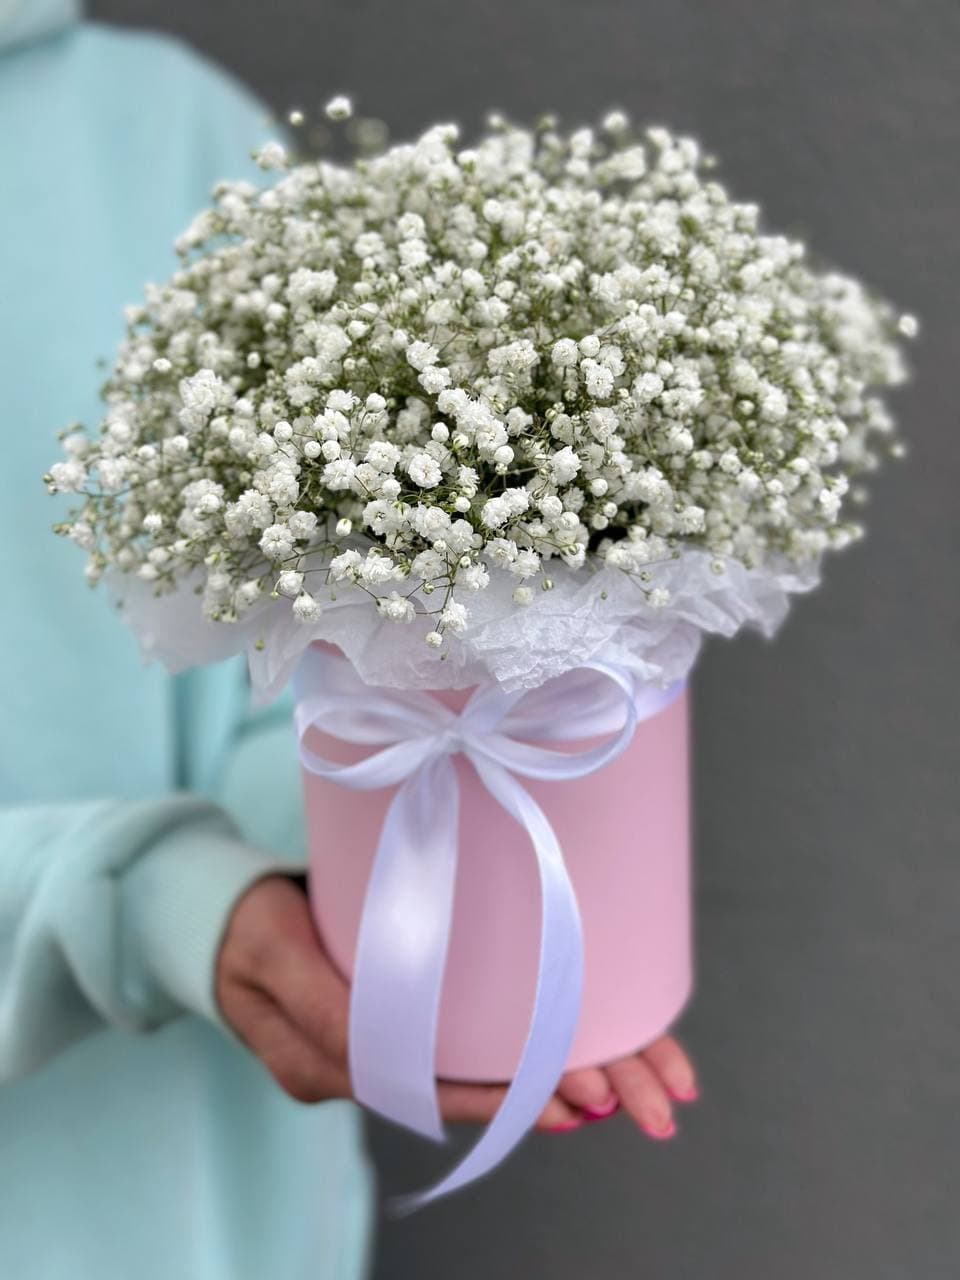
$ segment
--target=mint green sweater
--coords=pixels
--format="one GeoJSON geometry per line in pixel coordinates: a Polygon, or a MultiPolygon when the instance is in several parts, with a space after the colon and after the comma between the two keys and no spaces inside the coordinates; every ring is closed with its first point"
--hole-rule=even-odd
{"type": "Polygon", "coordinates": [[[56,455],[55,429],[77,418],[97,421],[98,357],[109,357],[121,330],[121,307],[174,266],[169,246],[220,176],[252,176],[248,149],[264,136],[265,112],[223,74],[169,40],[79,22],[69,0],[0,0],[0,428],[2,432],[0,716],[0,1278],[14,1280],[356,1280],[365,1270],[370,1181],[360,1147],[358,1112],[347,1103],[305,1108],[288,1100],[220,1021],[212,993],[215,955],[229,911],[243,890],[269,871],[302,865],[301,799],[288,705],[251,714],[244,670],[233,662],[175,679],[140,663],[134,640],[113,613],[105,592],[91,593],[82,580],[82,553],[50,534],[58,510],[38,479],[56,455]]]}

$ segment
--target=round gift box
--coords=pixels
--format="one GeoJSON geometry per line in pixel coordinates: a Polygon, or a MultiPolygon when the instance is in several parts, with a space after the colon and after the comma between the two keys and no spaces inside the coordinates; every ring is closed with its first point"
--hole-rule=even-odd
{"type": "MultiPolygon", "coordinates": [[[[650,1043],[674,1022],[690,994],[692,974],[688,778],[688,722],[686,696],[682,694],[656,715],[640,722],[625,752],[593,775],[568,782],[520,780],[543,809],[556,832],[576,894],[583,926],[585,970],[582,1003],[567,1069],[613,1061],[650,1043]]],[[[535,991],[540,922],[539,885],[534,856],[527,835],[487,792],[470,764],[459,755],[454,761],[460,785],[459,851],[451,934],[440,1009],[435,1067],[439,1077],[467,1081],[510,1080],[525,1042],[535,991]]],[[[396,788],[354,792],[304,771],[310,898],[317,929],[335,965],[350,978],[366,885],[384,817],[396,788]]],[[[371,752],[311,728],[305,742],[310,749],[338,763],[353,763],[371,752]]],[[[451,709],[460,710],[470,690],[433,692],[451,709]]],[[[574,744],[579,750],[597,740],[574,744]]]]}

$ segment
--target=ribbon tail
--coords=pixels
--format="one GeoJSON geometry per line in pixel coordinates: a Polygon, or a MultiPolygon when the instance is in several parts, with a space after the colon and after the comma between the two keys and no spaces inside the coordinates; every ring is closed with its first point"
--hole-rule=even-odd
{"type": "Polygon", "coordinates": [[[583,949],[581,924],[574,891],[563,861],[561,849],[548,819],[529,793],[502,766],[471,754],[470,758],[487,789],[529,834],[536,857],[541,889],[541,936],[535,999],[527,1039],[513,1079],[497,1113],[477,1143],[454,1170],[430,1190],[394,1200],[394,1211],[405,1214],[460,1188],[494,1169],[527,1133],[554,1092],[568,1059],[579,1013],[583,975],[583,949]]]}
{"type": "Polygon", "coordinates": [[[441,990],[450,932],[457,857],[459,790],[455,769],[445,754],[427,762],[406,781],[393,798],[385,820],[368,885],[359,930],[349,1012],[349,1052],[352,1087],[358,1101],[387,1118],[440,1142],[445,1137],[436,1094],[435,1051],[441,990]]]}

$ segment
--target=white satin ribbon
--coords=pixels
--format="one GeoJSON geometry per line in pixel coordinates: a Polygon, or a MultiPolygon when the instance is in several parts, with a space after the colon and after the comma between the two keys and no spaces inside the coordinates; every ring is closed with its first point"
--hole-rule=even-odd
{"type": "Polygon", "coordinates": [[[311,773],[357,791],[399,786],[387,811],[366,892],[356,950],[349,1019],[349,1052],[352,1087],[359,1103],[435,1141],[445,1137],[437,1099],[434,1063],[441,989],[450,932],[457,859],[459,785],[451,756],[464,754],[493,798],[527,831],[537,862],[541,895],[541,934],[535,999],[524,1049],[501,1106],[476,1144],[456,1168],[432,1189],[404,1198],[402,1208],[414,1209],[493,1170],[533,1125],[563,1075],[578,1018],[583,974],[583,943],[577,903],[557,838],[544,812],[513,775],[556,782],[583,777],[603,767],[627,749],[639,721],[657,715],[682,691],[682,683],[664,689],[639,685],[625,668],[593,662],[536,690],[506,693],[493,683],[479,685],[459,715],[426,692],[369,687],[345,658],[316,646],[306,652],[295,678],[295,721],[302,765],[311,773]],[[356,764],[342,765],[321,758],[305,744],[311,728],[350,743],[382,748],[356,764]],[[554,751],[533,741],[575,741],[608,734],[602,744],[574,753],[554,751]]]}

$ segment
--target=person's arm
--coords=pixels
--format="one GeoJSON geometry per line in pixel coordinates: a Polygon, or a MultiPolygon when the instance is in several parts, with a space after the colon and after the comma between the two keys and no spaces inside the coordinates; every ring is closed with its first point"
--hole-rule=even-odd
{"type": "MultiPolygon", "coordinates": [[[[282,735],[276,715],[245,718],[232,696],[211,708],[201,698],[190,717],[177,708],[183,748],[177,787],[191,793],[136,803],[109,801],[0,809],[0,1081],[29,1072],[88,1033],[110,1024],[146,1030],[187,1010],[222,1022],[213,993],[215,956],[231,909],[256,879],[301,863],[285,840],[287,829],[294,844],[299,800],[285,813],[285,796],[273,787],[269,804],[261,804],[259,787],[274,770],[269,733],[282,735]]],[[[229,76],[176,43],[158,45],[155,61],[171,106],[168,130],[152,142],[176,149],[182,181],[160,197],[171,200],[170,243],[207,199],[210,186],[222,177],[255,177],[249,152],[265,140],[267,110],[229,76]]],[[[224,688],[220,675],[211,671],[190,682],[198,696],[224,688]]]]}
{"type": "Polygon", "coordinates": [[[181,795],[157,801],[83,803],[15,808],[0,812],[0,1081],[30,1072],[83,1036],[107,1024],[148,1030],[187,1010],[216,1019],[212,974],[223,929],[232,907],[255,880],[284,868],[281,860],[244,841],[226,812],[208,802],[181,795]]]}
{"type": "Polygon", "coordinates": [[[159,799],[36,805],[0,810],[0,1081],[29,1072],[83,1036],[108,1024],[139,1031],[152,1029],[186,1012],[198,1014],[229,1030],[215,997],[216,957],[233,907],[256,881],[274,873],[303,871],[303,803],[289,698],[259,710],[252,708],[244,660],[237,659],[180,675],[170,685],[176,736],[176,792],[159,799]]]}

